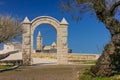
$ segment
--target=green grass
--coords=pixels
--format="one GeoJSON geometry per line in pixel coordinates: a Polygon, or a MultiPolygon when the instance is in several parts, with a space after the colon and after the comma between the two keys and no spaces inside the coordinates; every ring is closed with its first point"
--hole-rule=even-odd
{"type": "Polygon", "coordinates": [[[89,75],[82,75],[80,78],[80,80],[120,80],[120,79],[111,78],[99,77],[93,77],[89,75]]]}
{"type": "Polygon", "coordinates": [[[6,65],[0,65],[0,69],[6,69],[11,67],[12,66],[6,65]]]}
{"type": "Polygon", "coordinates": [[[87,68],[81,76],[80,74],[79,80],[120,80],[120,79],[118,79],[114,77],[115,78],[111,77],[94,77],[89,74],[89,70],[87,68]]]}

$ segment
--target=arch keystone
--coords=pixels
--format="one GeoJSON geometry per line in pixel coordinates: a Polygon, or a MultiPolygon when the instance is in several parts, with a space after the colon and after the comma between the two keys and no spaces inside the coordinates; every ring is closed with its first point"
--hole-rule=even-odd
{"type": "Polygon", "coordinates": [[[30,19],[29,21],[28,17],[25,17],[24,21],[22,22],[25,23],[30,23],[30,19]]]}
{"type": "Polygon", "coordinates": [[[68,23],[64,17],[61,22],[61,24],[65,24],[68,25],[68,23]]]}

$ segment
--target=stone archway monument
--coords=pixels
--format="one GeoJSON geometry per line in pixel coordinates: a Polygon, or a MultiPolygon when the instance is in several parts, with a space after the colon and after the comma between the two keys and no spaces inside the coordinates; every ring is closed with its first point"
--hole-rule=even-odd
{"type": "Polygon", "coordinates": [[[57,60],[58,64],[67,64],[68,62],[68,43],[67,39],[68,35],[68,24],[66,20],[65,19],[64,17],[61,22],[60,22],[54,18],[49,16],[41,16],[39,17],[38,17],[32,20],[33,21],[28,21],[30,20],[26,17],[23,22],[22,26],[23,30],[22,39],[22,51],[23,61],[23,65],[32,65],[32,61],[33,47],[33,34],[36,27],[42,24],[48,24],[50,25],[56,30],[57,34],[57,60]]]}

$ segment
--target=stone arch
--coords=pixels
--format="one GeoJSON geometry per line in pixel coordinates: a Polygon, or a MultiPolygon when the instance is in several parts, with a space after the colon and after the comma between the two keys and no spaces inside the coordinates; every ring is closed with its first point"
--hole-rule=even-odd
{"type": "Polygon", "coordinates": [[[68,32],[68,25],[67,21],[63,18],[61,22],[60,22],[54,18],[49,16],[40,16],[34,19],[30,22],[28,18],[26,17],[23,22],[23,30],[27,31],[24,33],[23,32],[22,39],[23,37],[22,46],[23,62],[24,65],[31,65],[32,63],[32,59],[31,55],[33,52],[33,34],[36,27],[42,24],[48,24],[52,26],[54,29],[55,27],[55,29],[57,33],[57,56],[58,64],[67,64],[67,60],[68,48],[67,40],[68,32]]]}
{"type": "Polygon", "coordinates": [[[60,25],[60,22],[54,18],[53,18],[49,16],[40,16],[36,18],[31,21],[32,24],[31,25],[32,29],[34,30],[38,25],[43,24],[48,24],[52,26],[52,27],[56,29],[56,31],[57,31],[60,25]]]}

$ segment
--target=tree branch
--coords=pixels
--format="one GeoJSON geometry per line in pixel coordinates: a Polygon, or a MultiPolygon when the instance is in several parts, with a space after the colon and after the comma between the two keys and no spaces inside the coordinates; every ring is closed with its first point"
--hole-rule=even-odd
{"type": "Polygon", "coordinates": [[[120,1],[117,2],[111,7],[110,12],[112,16],[114,15],[115,11],[116,8],[120,5],[120,1]]]}
{"type": "Polygon", "coordinates": [[[75,3],[79,5],[84,3],[87,2],[94,3],[96,1],[94,0],[73,0],[75,3]]]}
{"type": "Polygon", "coordinates": [[[95,12],[99,20],[103,22],[105,18],[106,13],[107,11],[106,10],[106,6],[104,0],[97,0],[96,2],[95,0],[94,6],[93,6],[95,10],[95,12]]]}
{"type": "Polygon", "coordinates": [[[4,59],[10,55],[15,53],[19,52],[17,49],[16,51],[12,51],[2,54],[0,54],[0,60],[3,59],[4,59]]]}

